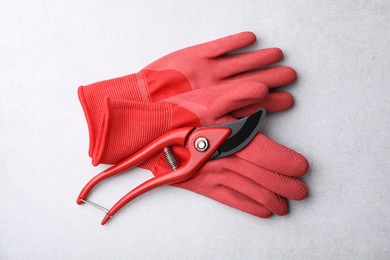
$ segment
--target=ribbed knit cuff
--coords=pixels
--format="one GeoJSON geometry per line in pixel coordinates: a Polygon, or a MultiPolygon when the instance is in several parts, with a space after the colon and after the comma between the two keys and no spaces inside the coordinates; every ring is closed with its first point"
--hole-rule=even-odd
{"type": "Polygon", "coordinates": [[[91,158],[96,143],[97,133],[98,132],[103,119],[104,105],[104,98],[125,99],[141,101],[149,101],[150,99],[146,83],[143,72],[138,73],[99,82],[84,86],[80,86],[78,90],[78,94],[86,119],[88,125],[90,140],[89,155],[91,158]]]}
{"type": "Polygon", "coordinates": [[[97,139],[96,145],[93,153],[92,164],[97,165],[101,163],[110,164],[116,163],[124,159],[172,129],[172,108],[171,104],[163,102],[155,103],[144,102],[125,100],[119,100],[106,98],[104,108],[105,109],[102,124],[97,139]]]}

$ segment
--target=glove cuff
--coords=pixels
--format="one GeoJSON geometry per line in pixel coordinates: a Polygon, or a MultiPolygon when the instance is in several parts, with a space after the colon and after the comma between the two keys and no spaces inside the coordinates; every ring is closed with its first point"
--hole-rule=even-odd
{"type": "MultiPolygon", "coordinates": [[[[126,158],[136,151],[137,151],[150,142],[172,129],[173,120],[172,119],[172,108],[171,104],[163,102],[155,103],[144,102],[124,100],[117,100],[106,98],[104,100],[104,110],[102,123],[96,140],[96,144],[92,154],[92,164],[95,166],[101,163],[110,164],[116,163],[126,158]]],[[[155,162],[150,162],[150,166],[143,165],[143,168],[151,169],[155,162]]]]}
{"type": "Polygon", "coordinates": [[[146,85],[143,72],[138,72],[140,73],[127,75],[125,76],[99,82],[84,86],[80,86],[78,90],[78,96],[83,109],[88,126],[90,140],[89,155],[91,157],[95,147],[98,129],[99,129],[103,119],[104,105],[104,98],[108,96],[112,98],[121,99],[125,99],[141,101],[148,101],[150,100],[147,86],[146,85]]]}

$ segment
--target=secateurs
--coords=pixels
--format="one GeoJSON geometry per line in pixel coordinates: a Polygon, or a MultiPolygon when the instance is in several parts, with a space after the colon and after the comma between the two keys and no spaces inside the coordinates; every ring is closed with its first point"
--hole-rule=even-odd
{"type": "Polygon", "coordinates": [[[139,196],[153,189],[164,185],[176,183],[184,181],[192,177],[209,160],[215,159],[228,156],[242,149],[251,142],[260,129],[265,118],[265,110],[262,108],[255,113],[233,122],[209,127],[185,127],[173,130],[161,136],[128,158],[109,168],[97,175],[86,184],[80,193],[77,199],[77,203],[81,204],[84,202],[104,211],[106,215],[101,223],[103,225],[118,211],[128,203],[139,196]],[[123,197],[109,210],[101,206],[86,199],[90,191],[99,183],[105,179],[131,168],[135,167],[146,160],[163,151],[167,162],[172,171],[154,177],[141,184],[132,190],[123,197]],[[183,165],[177,165],[175,158],[170,149],[171,146],[183,146],[189,151],[189,158],[183,165]]]}

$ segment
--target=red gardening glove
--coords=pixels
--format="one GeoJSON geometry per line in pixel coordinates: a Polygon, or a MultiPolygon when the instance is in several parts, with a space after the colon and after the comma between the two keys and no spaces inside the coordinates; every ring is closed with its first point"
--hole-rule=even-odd
{"type": "MultiPolygon", "coordinates": [[[[103,101],[105,97],[143,101],[158,101],[184,92],[226,83],[235,83],[239,86],[246,82],[261,82],[271,88],[288,84],[295,80],[296,74],[292,68],[283,66],[270,68],[261,68],[273,64],[282,59],[283,55],[280,49],[276,48],[264,49],[238,54],[225,55],[229,52],[239,50],[252,44],[257,40],[253,32],[243,32],[209,42],[179,50],[161,58],[147,66],[138,73],[96,83],[79,88],[78,93],[87,119],[90,137],[89,155],[93,157],[97,136],[97,132],[102,122],[103,108],[103,101]]],[[[269,94],[262,105],[269,112],[285,110],[293,104],[293,97],[288,92],[278,92],[269,94]]]]}
{"type": "MultiPolygon", "coordinates": [[[[98,139],[99,153],[94,158],[94,163],[115,163],[127,157],[164,133],[179,127],[186,126],[214,125],[235,120],[231,113],[238,113],[242,115],[253,112],[258,103],[267,96],[267,87],[258,83],[245,83],[239,88],[234,84],[230,83],[204,89],[200,89],[178,95],[156,103],[122,100],[106,99],[103,127],[98,139]]],[[[285,147],[274,142],[263,135],[259,133],[252,142],[243,150],[228,157],[209,161],[196,176],[184,182],[174,185],[206,196],[230,206],[260,217],[267,217],[274,213],[281,216],[288,212],[288,207],[286,199],[300,200],[306,197],[307,189],[304,183],[297,178],[305,174],[309,164],[303,156],[285,147]]],[[[140,166],[152,171],[154,176],[171,171],[163,156],[159,156],[148,161],[140,166]]],[[[186,161],[188,156],[182,147],[171,147],[179,165],[186,161]]]]}
{"type": "MultiPolygon", "coordinates": [[[[305,157],[294,151],[271,140],[262,134],[258,134],[252,142],[242,150],[228,157],[208,161],[206,165],[192,178],[187,181],[175,184],[174,185],[206,196],[227,205],[259,217],[266,218],[274,214],[282,216],[288,213],[288,206],[286,198],[293,200],[303,200],[307,195],[307,187],[298,177],[304,175],[307,171],[308,167],[308,163],[305,157]]],[[[155,168],[151,170],[154,174],[164,168],[163,159],[161,158],[155,168]]],[[[177,151],[173,150],[176,156],[177,151]]]]}
{"type": "MultiPolygon", "coordinates": [[[[173,96],[156,103],[152,102],[144,102],[120,99],[106,98],[105,107],[102,126],[99,132],[92,158],[92,164],[96,166],[101,163],[108,164],[114,164],[126,158],[163,134],[173,129],[185,126],[210,126],[236,120],[231,114],[239,114],[245,116],[256,111],[260,102],[268,95],[268,88],[264,84],[251,82],[241,83],[239,88],[235,83],[227,83],[205,89],[200,89],[173,96]]],[[[89,118],[88,121],[95,121],[95,118],[89,118]]]]}

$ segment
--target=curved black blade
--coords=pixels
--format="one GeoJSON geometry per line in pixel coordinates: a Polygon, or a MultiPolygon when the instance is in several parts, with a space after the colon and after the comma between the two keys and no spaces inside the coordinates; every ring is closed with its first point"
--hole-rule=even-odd
{"type": "Polygon", "coordinates": [[[251,115],[240,119],[236,121],[229,123],[218,125],[218,127],[227,127],[232,129],[232,133],[226,140],[210,158],[211,159],[225,157],[234,153],[242,149],[251,142],[260,129],[263,124],[265,117],[266,112],[264,108],[260,108],[258,111],[251,115]]]}

